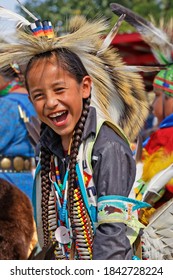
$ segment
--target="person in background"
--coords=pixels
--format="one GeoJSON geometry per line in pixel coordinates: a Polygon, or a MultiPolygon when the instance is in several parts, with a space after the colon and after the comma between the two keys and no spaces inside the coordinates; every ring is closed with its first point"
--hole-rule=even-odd
{"type": "Polygon", "coordinates": [[[155,115],[153,113],[153,102],[155,97],[155,93],[152,91],[147,93],[149,108],[149,114],[147,118],[144,126],[140,133],[142,137],[142,140],[145,141],[151,134],[153,132],[158,128],[157,119],[155,115]]]}
{"type": "Polygon", "coordinates": [[[154,115],[157,119],[157,128],[141,145],[137,145],[136,154],[137,170],[137,174],[134,186],[136,193],[136,198],[142,201],[150,204],[150,207],[139,212],[140,221],[146,226],[141,236],[142,244],[142,259],[161,260],[173,260],[173,244],[172,240],[173,226],[173,64],[172,57],[173,43],[172,39],[173,29],[173,21],[171,16],[167,22],[163,17],[157,25],[153,17],[151,22],[127,8],[116,3],[112,3],[111,6],[113,12],[117,15],[126,14],[125,20],[134,27],[138,31],[145,42],[149,45],[156,60],[160,65],[160,69],[153,82],[153,90],[155,94],[155,98],[152,105],[154,115]]]}
{"type": "MultiPolygon", "coordinates": [[[[145,182],[149,182],[153,177],[161,171],[173,164],[173,91],[172,87],[173,77],[173,67],[169,66],[168,68],[159,72],[154,79],[153,84],[153,90],[155,94],[155,98],[152,105],[153,109],[153,113],[157,120],[157,124],[158,128],[143,142],[143,152],[142,156],[143,166],[142,180],[145,182]]],[[[167,201],[173,197],[173,180],[171,177],[159,191],[159,194],[156,195],[155,202],[157,201],[156,206],[160,205],[167,201]]]]}
{"type": "Polygon", "coordinates": [[[33,180],[33,173],[35,166],[34,153],[34,149],[30,142],[26,125],[28,124],[32,115],[36,117],[36,113],[34,108],[28,97],[27,91],[23,83],[23,74],[22,76],[19,66],[15,63],[13,63],[5,69],[1,69],[0,74],[0,120],[1,118],[0,127],[0,177],[8,181],[13,184],[17,185],[30,199],[32,198],[33,180]]]}

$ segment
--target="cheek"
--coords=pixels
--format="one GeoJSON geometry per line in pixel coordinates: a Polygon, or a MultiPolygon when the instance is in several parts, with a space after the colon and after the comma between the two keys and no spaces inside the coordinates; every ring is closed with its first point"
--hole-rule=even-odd
{"type": "Polygon", "coordinates": [[[168,98],[165,102],[165,112],[166,116],[171,115],[169,114],[173,113],[173,100],[169,99],[168,98]]]}
{"type": "Polygon", "coordinates": [[[154,111],[158,112],[162,110],[162,99],[160,98],[156,98],[153,104],[153,107],[154,111]]]}
{"type": "Polygon", "coordinates": [[[163,112],[162,103],[158,102],[155,102],[153,105],[153,112],[154,116],[158,119],[159,123],[162,119],[163,117],[163,112]]]}
{"type": "Polygon", "coordinates": [[[38,115],[41,116],[42,114],[43,106],[42,102],[32,102],[33,105],[38,115]]]}
{"type": "Polygon", "coordinates": [[[155,99],[152,105],[153,111],[154,115],[157,107],[157,104],[156,99],[155,99]]]}
{"type": "Polygon", "coordinates": [[[73,108],[74,111],[81,111],[83,108],[83,100],[81,92],[77,91],[76,90],[74,94],[69,94],[67,98],[63,100],[67,105],[68,102],[69,107],[73,108]]]}

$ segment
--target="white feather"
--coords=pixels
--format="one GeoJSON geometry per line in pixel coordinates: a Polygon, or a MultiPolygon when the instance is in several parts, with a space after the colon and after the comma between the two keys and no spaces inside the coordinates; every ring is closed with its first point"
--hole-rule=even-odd
{"type": "Polygon", "coordinates": [[[117,71],[133,72],[148,72],[146,73],[151,72],[159,71],[161,70],[166,68],[163,66],[146,66],[148,65],[144,66],[136,65],[138,66],[133,65],[135,66],[128,65],[124,65],[120,67],[115,67],[114,70],[117,71]]]}
{"type": "Polygon", "coordinates": [[[104,40],[99,52],[98,53],[106,51],[107,49],[110,45],[113,39],[116,35],[117,34],[120,27],[125,17],[125,14],[124,14],[120,16],[118,20],[113,27],[104,40]]]}
{"type": "Polygon", "coordinates": [[[148,258],[146,259],[156,260],[169,259],[173,259],[173,198],[159,208],[155,212],[150,218],[148,226],[144,229],[142,237],[143,247],[144,252],[143,253],[143,259],[148,258]]]}
{"type": "Polygon", "coordinates": [[[9,22],[14,22],[16,25],[16,27],[20,26],[19,27],[27,25],[27,26],[30,25],[30,22],[23,17],[24,16],[18,15],[18,14],[7,9],[2,7],[0,7],[0,22],[1,22],[5,21],[4,22],[7,26],[9,22]]]}
{"type": "Polygon", "coordinates": [[[148,192],[154,193],[155,194],[159,196],[159,192],[164,186],[173,176],[173,164],[171,164],[171,165],[158,173],[152,178],[147,187],[147,189],[143,196],[143,201],[147,201],[147,196],[148,192]]]}
{"type": "Polygon", "coordinates": [[[113,12],[117,15],[126,14],[125,21],[126,21],[134,27],[135,27],[145,41],[151,48],[159,63],[163,64],[164,62],[165,64],[165,58],[168,62],[172,62],[171,58],[171,54],[173,49],[173,46],[167,33],[164,29],[158,28],[151,23],[153,22],[150,22],[131,10],[121,5],[116,3],[111,3],[110,6],[113,12]],[[162,56],[159,56],[160,51],[162,54],[162,56]],[[164,55],[164,60],[163,58],[164,55]]]}
{"type": "Polygon", "coordinates": [[[34,19],[34,21],[38,20],[29,10],[24,7],[24,5],[22,5],[22,3],[18,0],[17,1],[19,4],[21,8],[22,9],[24,9],[22,10],[30,16],[30,17],[34,19]]]}

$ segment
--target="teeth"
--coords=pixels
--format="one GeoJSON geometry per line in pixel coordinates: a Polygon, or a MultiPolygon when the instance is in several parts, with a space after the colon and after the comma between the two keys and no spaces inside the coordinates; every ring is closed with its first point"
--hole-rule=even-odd
{"type": "Polygon", "coordinates": [[[49,117],[54,118],[60,116],[66,112],[67,111],[61,111],[63,112],[56,113],[49,115],[49,117]]]}

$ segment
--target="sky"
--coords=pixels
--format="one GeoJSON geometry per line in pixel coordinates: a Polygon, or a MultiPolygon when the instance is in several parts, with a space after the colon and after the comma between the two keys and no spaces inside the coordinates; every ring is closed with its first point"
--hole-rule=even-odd
{"type": "MultiPolygon", "coordinates": [[[[0,6],[4,6],[3,7],[8,9],[14,12],[17,12],[15,10],[15,6],[19,5],[17,1],[15,0],[0,0],[0,6]]],[[[25,0],[20,0],[20,1],[23,5],[25,2],[25,0]]]]}
{"type": "MultiPolygon", "coordinates": [[[[15,0],[0,0],[0,6],[1,6],[13,12],[18,12],[14,9],[16,8],[14,7],[19,5],[17,1],[15,0]]],[[[6,38],[8,33],[9,31],[11,35],[12,28],[14,28],[14,24],[13,23],[11,24],[9,23],[7,27],[6,23],[5,21],[5,24],[3,20],[1,23],[1,27],[2,29],[4,25],[5,34],[5,38],[6,38]]],[[[23,4],[27,1],[25,0],[21,0],[19,1],[23,4]]]]}

